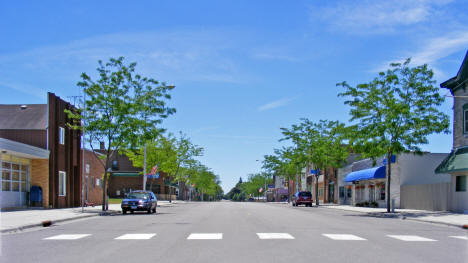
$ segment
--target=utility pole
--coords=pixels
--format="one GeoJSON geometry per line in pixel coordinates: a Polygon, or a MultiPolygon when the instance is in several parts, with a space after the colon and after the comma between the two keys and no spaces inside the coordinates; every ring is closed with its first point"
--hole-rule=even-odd
{"type": "MultiPolygon", "coordinates": [[[[81,198],[82,213],[84,213],[84,199],[85,189],[84,191],[85,185],[85,126],[83,122],[83,117],[82,118],[80,125],[81,124],[83,129],[82,130],[82,174],[81,178],[82,182],[81,187],[82,185],[81,198]]],[[[86,94],[83,89],[83,103],[82,116],[86,116],[85,115],[86,99],[86,94]]],[[[76,98],[81,97],[82,96],[70,96],[74,98],[74,105],[75,103],[76,98]]]]}
{"type": "Polygon", "coordinates": [[[144,163],[143,178],[143,186],[142,188],[145,192],[146,188],[146,156],[147,146],[145,142],[144,149],[144,163]]]}

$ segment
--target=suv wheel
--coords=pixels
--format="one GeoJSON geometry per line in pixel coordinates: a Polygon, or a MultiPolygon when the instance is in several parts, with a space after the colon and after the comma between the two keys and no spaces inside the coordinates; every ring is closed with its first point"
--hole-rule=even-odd
{"type": "Polygon", "coordinates": [[[122,212],[124,214],[128,213],[127,212],[127,210],[123,209],[122,212]]]}

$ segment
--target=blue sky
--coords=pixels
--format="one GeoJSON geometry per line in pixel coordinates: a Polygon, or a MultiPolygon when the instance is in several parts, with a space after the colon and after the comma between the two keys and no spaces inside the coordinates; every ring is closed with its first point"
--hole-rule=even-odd
{"type": "MultiPolygon", "coordinates": [[[[162,124],[172,132],[183,131],[197,144],[205,148],[205,154],[200,160],[220,175],[223,188],[227,191],[237,182],[239,177],[259,171],[261,158],[280,145],[280,127],[287,127],[304,117],[314,120],[324,119],[348,121],[348,109],[336,95],[340,90],[334,84],[345,80],[352,84],[369,81],[390,63],[412,57],[415,65],[426,63],[433,69],[438,83],[456,75],[468,47],[468,1],[434,0],[399,1],[394,0],[380,1],[304,1],[113,1],[10,1],[2,3],[0,18],[2,40],[0,46],[0,103],[46,103],[46,91],[51,91],[64,98],[81,94],[76,85],[81,72],[94,73],[98,60],[121,56],[138,63],[137,70],[144,75],[176,85],[171,103],[178,111],[162,124]]],[[[434,135],[423,149],[434,152],[449,152],[452,146],[451,135],[434,135]]],[[[440,109],[451,116],[451,98],[440,109]]]]}

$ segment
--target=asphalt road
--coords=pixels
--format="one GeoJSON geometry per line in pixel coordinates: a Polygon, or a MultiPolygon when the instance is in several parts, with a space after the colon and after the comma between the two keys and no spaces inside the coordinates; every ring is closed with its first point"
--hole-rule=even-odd
{"type": "Polygon", "coordinates": [[[377,218],[358,213],[321,208],[297,207],[275,204],[218,202],[216,203],[194,203],[180,204],[170,207],[160,207],[157,214],[143,214],[104,216],[70,222],[46,228],[33,229],[22,233],[2,234],[0,262],[182,262],[356,262],[468,262],[468,231],[458,228],[404,220],[395,218],[377,218]]]}

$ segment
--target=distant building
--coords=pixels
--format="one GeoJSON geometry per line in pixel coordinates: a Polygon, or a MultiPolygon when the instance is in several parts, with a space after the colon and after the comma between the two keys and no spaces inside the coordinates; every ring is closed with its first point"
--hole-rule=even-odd
{"type": "MultiPolygon", "coordinates": [[[[130,191],[143,189],[143,177],[142,173],[143,169],[134,166],[127,156],[123,154],[117,154],[117,153],[111,156],[112,174],[109,178],[108,189],[109,196],[113,198],[124,198],[130,191]]],[[[148,178],[146,181],[146,190],[152,191],[156,195],[159,200],[170,200],[168,199],[176,200],[179,188],[177,183],[170,183],[168,179],[167,174],[162,171],[158,171],[159,178],[148,178]],[[172,197],[168,196],[172,193],[172,197]]],[[[97,151],[103,153],[105,149],[103,144],[101,144],[101,148],[97,151]]],[[[149,163],[148,170],[152,169],[151,168],[149,163]]],[[[189,198],[187,194],[186,198],[189,198]]]]}
{"type": "Polygon", "coordinates": [[[468,193],[467,188],[468,166],[468,51],[456,76],[440,84],[441,88],[445,88],[449,90],[453,97],[453,146],[452,151],[448,157],[442,161],[435,171],[439,174],[451,173],[451,180],[449,206],[451,211],[468,213],[468,193]]]}

